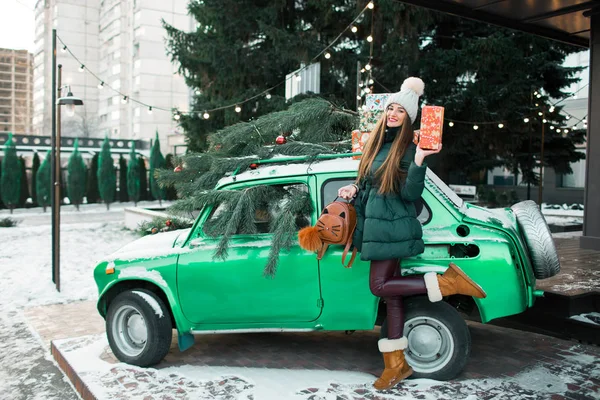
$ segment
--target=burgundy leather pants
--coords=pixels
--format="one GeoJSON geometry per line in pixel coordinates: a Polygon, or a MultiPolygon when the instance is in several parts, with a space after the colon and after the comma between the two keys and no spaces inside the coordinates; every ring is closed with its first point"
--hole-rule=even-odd
{"type": "Polygon", "coordinates": [[[370,270],[370,288],[372,293],[376,296],[385,298],[387,305],[387,311],[388,339],[397,339],[403,336],[404,320],[403,297],[427,293],[423,276],[418,276],[402,277],[400,271],[400,264],[398,259],[371,261],[370,270]]]}

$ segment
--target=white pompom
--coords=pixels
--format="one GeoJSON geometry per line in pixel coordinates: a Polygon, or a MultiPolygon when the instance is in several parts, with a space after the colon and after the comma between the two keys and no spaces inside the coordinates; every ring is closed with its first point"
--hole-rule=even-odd
{"type": "Polygon", "coordinates": [[[420,78],[416,77],[410,77],[406,79],[405,79],[401,87],[401,91],[405,90],[406,89],[410,89],[416,92],[418,96],[422,96],[424,92],[424,83],[420,78]]]}

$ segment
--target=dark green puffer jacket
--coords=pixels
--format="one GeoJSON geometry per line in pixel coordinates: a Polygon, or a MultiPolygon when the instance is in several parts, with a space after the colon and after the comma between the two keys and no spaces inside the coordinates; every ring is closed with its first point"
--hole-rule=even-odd
{"type": "Polygon", "coordinates": [[[359,184],[359,190],[355,202],[355,206],[357,213],[357,225],[353,238],[353,243],[361,253],[361,260],[366,261],[410,257],[422,253],[424,249],[424,243],[422,239],[422,227],[418,220],[414,202],[420,198],[424,188],[424,181],[427,167],[425,163],[419,167],[414,162],[416,146],[411,142],[401,161],[401,169],[408,170],[406,178],[400,185],[399,193],[382,195],[378,193],[378,186],[374,179],[374,174],[385,160],[392,144],[388,138],[374,159],[370,175],[359,184]]]}

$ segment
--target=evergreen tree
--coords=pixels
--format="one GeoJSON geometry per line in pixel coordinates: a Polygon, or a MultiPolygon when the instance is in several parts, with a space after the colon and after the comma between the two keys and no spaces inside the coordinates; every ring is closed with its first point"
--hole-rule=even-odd
{"type": "MultiPolygon", "coordinates": [[[[175,167],[174,158],[173,154],[169,153],[168,153],[165,158],[165,168],[168,170],[174,170],[175,167]]],[[[176,189],[172,186],[170,186],[166,188],[166,200],[176,200],[177,198],[177,194],[176,189]]]]}
{"type": "Polygon", "coordinates": [[[129,200],[133,201],[135,206],[137,206],[137,203],[140,199],[141,190],[140,185],[140,162],[137,157],[135,149],[135,142],[131,141],[131,148],[129,156],[129,162],[127,166],[127,191],[129,200]]]}
{"type": "Polygon", "coordinates": [[[43,207],[43,211],[46,212],[46,208],[51,204],[51,194],[52,190],[51,171],[51,152],[52,151],[48,150],[45,157],[40,166],[36,174],[36,190],[37,196],[36,200],[39,205],[43,207]]]}
{"type": "Polygon", "coordinates": [[[146,163],[143,157],[141,155],[138,160],[139,160],[140,183],[140,200],[149,200],[148,182],[147,173],[146,163]]]}
{"type": "Polygon", "coordinates": [[[33,203],[34,206],[38,206],[37,201],[37,173],[40,167],[40,159],[38,154],[35,150],[33,157],[32,163],[31,178],[31,196],[33,203]]]}
{"type": "Polygon", "coordinates": [[[88,170],[87,182],[86,197],[87,204],[97,203],[100,197],[99,191],[98,180],[98,164],[99,154],[95,153],[92,158],[88,170]]]}
{"type": "Polygon", "coordinates": [[[116,173],[111,153],[110,143],[108,137],[105,137],[99,157],[98,162],[98,170],[97,174],[98,180],[98,186],[100,197],[105,204],[108,210],[110,205],[114,200],[116,188],[116,173]]]}
{"type": "Polygon", "coordinates": [[[86,187],[86,181],[87,169],[78,148],[78,139],[75,139],[74,148],[73,152],[69,158],[67,169],[68,170],[67,185],[67,192],[70,203],[75,205],[77,210],[79,210],[79,205],[83,203],[86,187]]]}
{"type": "Polygon", "coordinates": [[[122,154],[121,154],[119,158],[119,202],[128,202],[128,190],[127,175],[128,177],[127,168],[127,163],[122,154]]]}
{"type": "Polygon", "coordinates": [[[19,207],[26,207],[27,199],[30,197],[28,181],[26,166],[24,157],[19,155],[19,160],[21,171],[21,185],[19,201],[19,207]]]}
{"type": "Polygon", "coordinates": [[[12,133],[10,133],[4,148],[4,156],[2,160],[2,174],[0,178],[0,196],[6,207],[10,209],[10,213],[12,214],[14,208],[18,205],[21,189],[21,164],[17,155],[16,147],[13,141],[12,133]]]}
{"type": "Polygon", "coordinates": [[[150,190],[152,195],[155,199],[159,200],[159,204],[162,205],[162,200],[164,200],[166,195],[166,189],[158,185],[155,174],[157,170],[165,167],[165,159],[160,150],[160,143],[159,139],[158,132],[156,132],[155,140],[152,147],[150,157],[150,172],[149,176],[150,184],[150,190]]]}

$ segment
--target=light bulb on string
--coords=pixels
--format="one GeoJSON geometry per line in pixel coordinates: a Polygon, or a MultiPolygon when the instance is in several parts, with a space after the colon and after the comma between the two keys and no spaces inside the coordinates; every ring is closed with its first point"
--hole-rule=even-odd
{"type": "Polygon", "coordinates": [[[568,120],[571,118],[570,115],[568,115],[565,117],[567,121],[568,120]]]}
{"type": "Polygon", "coordinates": [[[554,126],[552,124],[550,127],[551,130],[554,130],[554,126]]]}
{"type": "Polygon", "coordinates": [[[561,130],[560,129],[556,129],[557,134],[558,133],[561,133],[561,130]]]}
{"type": "Polygon", "coordinates": [[[449,127],[453,127],[454,125],[455,124],[451,121],[448,123],[449,127]]]}
{"type": "Polygon", "coordinates": [[[237,105],[235,107],[235,111],[236,113],[240,113],[241,111],[241,107],[237,105]]]}
{"type": "Polygon", "coordinates": [[[498,124],[498,128],[502,129],[503,127],[504,129],[504,124],[500,123],[498,124]]]}
{"type": "Polygon", "coordinates": [[[126,96],[124,96],[121,101],[122,104],[126,104],[128,100],[128,97],[126,96]]]}
{"type": "Polygon", "coordinates": [[[180,113],[178,112],[176,113],[175,113],[173,117],[175,120],[179,120],[180,118],[180,113]]]}
{"type": "Polygon", "coordinates": [[[369,43],[373,41],[373,38],[370,34],[366,39],[369,43]]]}
{"type": "Polygon", "coordinates": [[[524,118],[523,121],[524,123],[528,123],[529,122],[529,118],[524,118]]]}
{"type": "Polygon", "coordinates": [[[366,105],[362,105],[361,109],[364,111],[365,109],[366,111],[366,105]]]}
{"type": "Polygon", "coordinates": [[[374,4],[372,1],[368,3],[367,7],[372,10],[373,8],[374,10],[374,4]]]}
{"type": "Polygon", "coordinates": [[[538,95],[535,97],[540,98],[543,96],[541,94],[536,94],[538,95]]]}
{"type": "Polygon", "coordinates": [[[351,28],[351,32],[356,33],[358,30],[359,29],[355,26],[352,26],[351,28]]]}
{"type": "Polygon", "coordinates": [[[474,125],[473,128],[473,130],[478,130],[479,129],[478,125],[474,125]]]}
{"type": "Polygon", "coordinates": [[[83,65],[82,63],[79,68],[79,72],[83,72],[85,67],[84,63],[83,65]]]}
{"type": "Polygon", "coordinates": [[[301,76],[297,74],[295,76],[296,81],[301,81],[301,76]]]}
{"type": "Polygon", "coordinates": [[[98,89],[102,89],[104,87],[104,83],[103,81],[98,84],[98,89]]]}
{"type": "Polygon", "coordinates": [[[360,72],[363,73],[365,72],[365,68],[362,68],[360,72]]]}
{"type": "Polygon", "coordinates": [[[539,117],[540,116],[543,116],[543,113],[542,112],[538,112],[539,117]]]}
{"type": "Polygon", "coordinates": [[[549,108],[549,111],[550,113],[554,112],[555,108],[556,107],[552,106],[549,108]]]}
{"type": "Polygon", "coordinates": [[[197,96],[201,95],[201,93],[200,89],[196,89],[195,91],[195,95],[197,96]]]}
{"type": "Polygon", "coordinates": [[[356,96],[357,100],[360,100],[362,97],[359,95],[356,96]]]}
{"type": "Polygon", "coordinates": [[[271,99],[272,95],[269,93],[267,93],[265,97],[266,97],[267,100],[271,99]]]}
{"type": "Polygon", "coordinates": [[[331,58],[331,54],[328,52],[327,53],[326,52],[324,56],[326,59],[330,59],[331,58]]]}
{"type": "Polygon", "coordinates": [[[210,116],[208,112],[204,112],[203,117],[205,119],[209,119],[210,117],[210,116]]]}
{"type": "Polygon", "coordinates": [[[149,106],[147,113],[150,114],[152,114],[152,106],[149,106]]]}
{"type": "Polygon", "coordinates": [[[369,82],[370,85],[374,84],[374,80],[372,79],[370,79],[369,82]]]}
{"type": "Polygon", "coordinates": [[[370,94],[370,88],[369,87],[365,87],[364,92],[368,94],[369,92],[370,94]]]}
{"type": "Polygon", "coordinates": [[[66,53],[67,51],[67,47],[68,46],[64,45],[61,50],[63,52],[61,53],[66,53]]]}
{"type": "Polygon", "coordinates": [[[547,119],[543,119],[542,121],[543,123],[547,123],[547,119]]]}
{"type": "Polygon", "coordinates": [[[371,66],[372,65],[368,64],[366,66],[365,64],[365,68],[367,71],[371,70],[371,66]]]}

